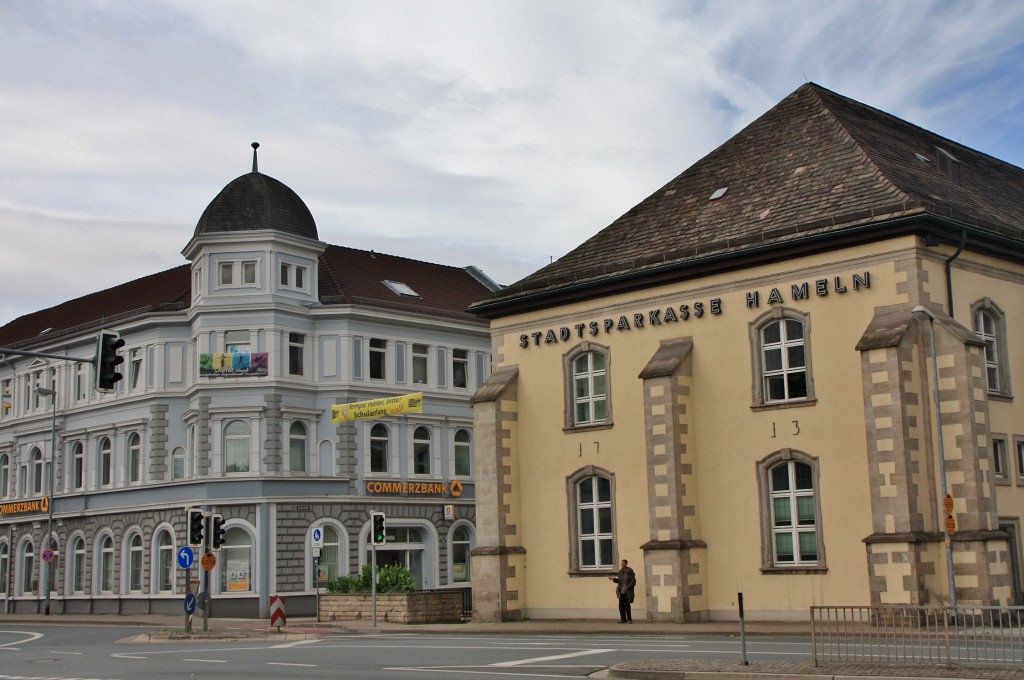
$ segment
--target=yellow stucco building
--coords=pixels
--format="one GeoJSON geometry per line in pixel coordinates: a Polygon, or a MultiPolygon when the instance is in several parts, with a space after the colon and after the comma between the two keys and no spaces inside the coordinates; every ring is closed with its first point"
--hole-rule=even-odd
{"type": "Polygon", "coordinates": [[[958,604],[1021,603],[1021,519],[1024,514],[1024,407],[1013,389],[1024,381],[1024,171],[813,84],[804,85],[742,131],[566,256],[472,308],[491,321],[494,371],[474,397],[478,530],[473,558],[475,619],[615,617],[613,576],[622,557],[628,559],[639,577],[633,616],[659,622],[736,618],[740,592],[749,618],[806,618],[810,605],[949,604],[951,581],[958,604]]]}

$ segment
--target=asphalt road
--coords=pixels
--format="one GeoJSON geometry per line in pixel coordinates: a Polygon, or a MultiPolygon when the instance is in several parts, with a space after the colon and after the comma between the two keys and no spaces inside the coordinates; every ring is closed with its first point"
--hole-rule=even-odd
{"type": "MultiPolygon", "coordinates": [[[[731,636],[678,636],[631,634],[613,635],[415,633],[395,632],[339,634],[326,633],[318,639],[179,641],[154,642],[143,639],[149,628],[16,624],[0,628],[0,680],[19,678],[63,680],[173,680],[201,678],[261,680],[287,678],[343,678],[354,680],[455,677],[472,679],[517,678],[581,678],[617,663],[641,659],[715,658],[739,660],[741,653],[739,640],[731,636]]],[[[746,640],[750,661],[806,661],[811,657],[808,639],[776,636],[746,640]]]]}

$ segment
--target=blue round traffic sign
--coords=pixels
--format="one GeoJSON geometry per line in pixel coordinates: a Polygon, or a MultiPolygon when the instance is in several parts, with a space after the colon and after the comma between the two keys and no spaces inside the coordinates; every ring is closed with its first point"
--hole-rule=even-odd
{"type": "Polygon", "coordinates": [[[189,546],[182,546],[177,552],[177,562],[179,567],[183,569],[189,569],[196,559],[192,550],[189,546]]]}
{"type": "Polygon", "coordinates": [[[190,592],[185,595],[184,601],[184,610],[187,615],[191,615],[195,612],[197,604],[197,599],[195,594],[190,592]]]}

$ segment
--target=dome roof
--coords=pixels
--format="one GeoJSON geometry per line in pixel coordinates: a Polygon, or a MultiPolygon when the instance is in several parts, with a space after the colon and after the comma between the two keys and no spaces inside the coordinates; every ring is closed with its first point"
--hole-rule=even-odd
{"type": "Polygon", "coordinates": [[[307,206],[294,191],[276,179],[255,171],[237,178],[225,186],[206,208],[197,224],[194,237],[209,233],[260,230],[274,230],[319,241],[315,222],[307,206]]]}

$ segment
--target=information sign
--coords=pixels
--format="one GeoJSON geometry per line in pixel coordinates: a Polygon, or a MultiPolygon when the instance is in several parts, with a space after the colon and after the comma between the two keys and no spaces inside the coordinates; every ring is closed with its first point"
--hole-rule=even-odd
{"type": "Polygon", "coordinates": [[[323,548],[323,532],[321,527],[317,527],[312,530],[311,539],[311,547],[316,548],[323,548]]]}
{"type": "Polygon", "coordinates": [[[210,571],[215,567],[216,563],[216,558],[215,554],[211,552],[208,552],[203,555],[201,562],[201,566],[203,570],[210,571]]]}
{"type": "Polygon", "coordinates": [[[192,549],[188,546],[182,546],[177,552],[177,563],[180,569],[189,569],[194,562],[195,557],[192,549]]]}
{"type": "Polygon", "coordinates": [[[190,592],[191,593],[187,593],[184,599],[184,610],[186,614],[190,616],[194,614],[196,610],[197,604],[197,599],[196,595],[190,592]]]}

